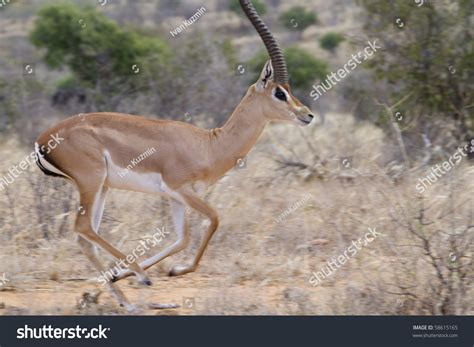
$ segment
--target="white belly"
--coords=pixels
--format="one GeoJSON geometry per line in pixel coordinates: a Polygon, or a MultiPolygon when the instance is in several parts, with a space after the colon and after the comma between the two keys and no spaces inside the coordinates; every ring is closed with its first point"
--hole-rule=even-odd
{"type": "Polygon", "coordinates": [[[160,173],[145,173],[138,171],[140,170],[139,165],[128,169],[119,166],[114,163],[109,153],[105,153],[107,160],[107,167],[108,173],[106,181],[106,185],[112,188],[147,193],[151,193],[168,194],[170,191],[165,182],[164,182],[160,173]]]}

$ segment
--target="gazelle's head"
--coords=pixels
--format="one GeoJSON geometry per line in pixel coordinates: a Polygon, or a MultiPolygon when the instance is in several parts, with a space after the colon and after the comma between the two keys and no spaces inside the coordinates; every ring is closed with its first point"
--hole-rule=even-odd
{"type": "Polygon", "coordinates": [[[289,77],[285,58],[281,49],[278,43],[266,25],[262,20],[256,11],[250,0],[239,0],[242,8],[252,24],[256,29],[267,49],[270,59],[266,64],[263,69],[259,79],[255,85],[251,87],[250,93],[259,93],[261,103],[264,116],[271,120],[295,122],[301,125],[309,125],[314,117],[310,109],[302,104],[297,98],[292,95],[289,85],[289,77]]]}
{"type": "Polygon", "coordinates": [[[314,116],[309,108],[301,103],[296,97],[292,95],[290,88],[288,83],[279,83],[275,81],[273,67],[271,61],[268,61],[264,67],[258,81],[252,86],[250,92],[258,95],[264,116],[269,120],[289,122],[298,124],[302,126],[306,126],[310,124],[314,118],[314,116]]]}

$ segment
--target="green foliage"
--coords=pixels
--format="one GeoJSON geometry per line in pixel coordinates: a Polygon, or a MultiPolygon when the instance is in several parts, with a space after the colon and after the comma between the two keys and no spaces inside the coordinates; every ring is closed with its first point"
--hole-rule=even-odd
{"type": "Polygon", "coordinates": [[[384,49],[375,54],[370,65],[380,79],[388,83],[390,95],[395,101],[406,95],[411,95],[403,107],[410,107],[426,117],[441,116],[454,118],[459,126],[457,137],[465,139],[469,138],[474,130],[474,83],[474,27],[473,22],[474,2],[470,0],[454,0],[450,2],[425,2],[420,8],[411,2],[403,0],[386,1],[382,0],[357,0],[367,13],[365,27],[366,32],[372,37],[377,38],[384,49]],[[402,20],[403,26],[399,27],[402,20]]]}
{"type": "Polygon", "coordinates": [[[66,90],[75,88],[79,83],[77,81],[74,77],[75,76],[67,76],[65,77],[60,79],[57,83],[57,88],[62,90],[66,90]]]}
{"type": "Polygon", "coordinates": [[[221,44],[217,44],[222,54],[225,58],[227,62],[228,66],[232,67],[236,65],[237,63],[237,52],[230,39],[225,39],[221,44]]]}
{"type": "Polygon", "coordinates": [[[339,44],[345,40],[344,36],[342,34],[334,32],[329,32],[322,36],[319,41],[320,41],[320,45],[322,48],[331,52],[334,52],[335,50],[339,45],[339,44]]]}
{"type": "MultiPolygon", "coordinates": [[[[314,81],[319,78],[324,79],[329,72],[327,63],[316,58],[304,50],[296,47],[289,47],[284,50],[284,54],[286,59],[290,76],[290,82],[293,88],[300,89],[309,88],[314,81]]],[[[248,62],[248,65],[252,67],[252,71],[254,72],[253,81],[256,81],[259,77],[261,71],[265,63],[269,58],[265,50],[264,52],[259,53],[248,62]]]]}
{"type": "Polygon", "coordinates": [[[69,3],[61,3],[44,7],[40,10],[33,30],[30,36],[31,42],[36,46],[45,49],[44,61],[49,67],[59,69],[67,66],[79,82],[89,85],[94,85],[100,82],[131,75],[133,65],[153,60],[155,64],[167,60],[170,54],[165,43],[156,37],[144,36],[123,29],[116,23],[91,8],[81,8],[69,3]]]}
{"type": "Polygon", "coordinates": [[[282,25],[289,29],[294,29],[299,31],[303,31],[309,26],[314,24],[318,24],[318,20],[316,14],[312,11],[308,10],[304,7],[300,6],[293,6],[288,10],[282,13],[279,18],[282,25]]]}
{"type": "MultiPolygon", "coordinates": [[[[235,12],[240,15],[245,15],[240,5],[240,4],[239,0],[230,0],[229,4],[229,8],[230,10],[235,12]]],[[[255,8],[258,13],[259,14],[263,16],[266,12],[266,7],[262,0],[253,0],[251,1],[255,8]]]]}

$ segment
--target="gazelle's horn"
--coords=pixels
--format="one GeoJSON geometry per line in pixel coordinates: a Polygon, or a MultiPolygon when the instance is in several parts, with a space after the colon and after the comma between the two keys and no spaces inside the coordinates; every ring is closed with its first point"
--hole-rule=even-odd
{"type": "Polygon", "coordinates": [[[278,43],[266,25],[260,17],[250,0],[239,0],[242,8],[262,39],[270,56],[274,72],[274,82],[282,84],[287,84],[289,80],[288,72],[286,62],[282,51],[278,43]]]}

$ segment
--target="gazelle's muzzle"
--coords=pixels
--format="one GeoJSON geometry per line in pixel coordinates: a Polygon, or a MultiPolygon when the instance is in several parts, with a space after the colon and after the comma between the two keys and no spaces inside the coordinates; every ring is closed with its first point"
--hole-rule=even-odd
{"type": "Polygon", "coordinates": [[[306,126],[311,124],[314,118],[314,115],[310,113],[307,113],[309,114],[297,116],[296,118],[302,123],[306,126]]]}

